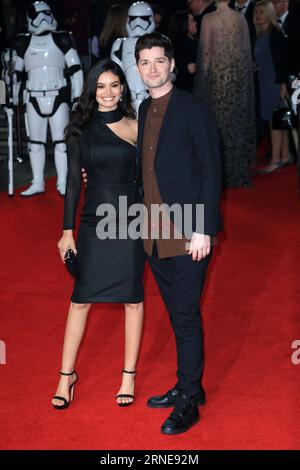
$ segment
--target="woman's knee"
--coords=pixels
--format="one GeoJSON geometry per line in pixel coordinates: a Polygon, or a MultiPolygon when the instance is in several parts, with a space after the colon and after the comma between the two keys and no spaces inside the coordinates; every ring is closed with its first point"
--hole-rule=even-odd
{"type": "Polygon", "coordinates": [[[77,311],[85,311],[89,309],[91,305],[92,304],[84,303],[77,303],[71,302],[71,306],[72,310],[77,311]]]}
{"type": "Polygon", "coordinates": [[[126,309],[126,310],[133,311],[138,311],[143,308],[143,302],[138,302],[140,303],[126,303],[124,304],[126,309]]]}

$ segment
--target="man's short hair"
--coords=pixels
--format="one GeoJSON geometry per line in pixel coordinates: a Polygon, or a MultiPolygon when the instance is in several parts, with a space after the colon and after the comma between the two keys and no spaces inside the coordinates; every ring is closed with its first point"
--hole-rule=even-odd
{"type": "Polygon", "coordinates": [[[136,62],[138,63],[140,56],[140,51],[146,49],[150,49],[154,47],[159,47],[164,48],[164,52],[170,61],[174,58],[174,53],[172,44],[169,38],[166,36],[156,32],[151,33],[142,36],[137,40],[135,50],[135,54],[136,62]]]}

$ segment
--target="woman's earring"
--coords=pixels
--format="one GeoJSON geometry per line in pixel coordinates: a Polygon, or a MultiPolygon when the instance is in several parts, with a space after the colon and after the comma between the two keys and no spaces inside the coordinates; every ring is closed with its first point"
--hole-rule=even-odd
{"type": "Polygon", "coordinates": [[[122,100],[122,95],[119,100],[120,103],[122,100]]]}

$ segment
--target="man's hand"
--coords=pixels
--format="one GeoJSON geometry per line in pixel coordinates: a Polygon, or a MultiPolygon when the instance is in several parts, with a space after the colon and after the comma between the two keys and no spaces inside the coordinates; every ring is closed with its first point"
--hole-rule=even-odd
{"type": "Polygon", "coordinates": [[[87,187],[87,183],[88,179],[87,181],[87,176],[86,172],[84,168],[81,168],[82,178],[83,182],[85,185],[85,187],[87,187]]]}
{"type": "Polygon", "coordinates": [[[190,244],[189,254],[191,254],[194,261],[200,261],[200,260],[205,258],[210,253],[211,243],[210,236],[208,235],[201,234],[197,233],[193,233],[190,244]]]}
{"type": "Polygon", "coordinates": [[[72,107],[72,112],[75,112],[78,104],[78,98],[76,98],[73,100],[72,107]]]}
{"type": "Polygon", "coordinates": [[[196,63],[189,63],[188,65],[187,63],[187,68],[189,73],[191,74],[195,74],[196,70],[196,63]]]}

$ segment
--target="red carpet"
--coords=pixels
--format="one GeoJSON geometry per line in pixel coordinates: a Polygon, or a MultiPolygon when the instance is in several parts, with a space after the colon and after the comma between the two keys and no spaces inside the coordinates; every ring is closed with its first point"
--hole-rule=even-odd
{"type": "Polygon", "coordinates": [[[175,383],[175,349],[169,321],[152,276],[148,272],[146,282],[146,318],[143,342],[137,377],[136,402],[132,407],[123,409],[116,406],[114,398],[120,383],[123,347],[123,306],[98,305],[91,311],[87,331],[77,365],[79,380],[74,401],[68,410],[59,412],[52,409],[50,402],[57,385],[64,328],[72,282],[59,259],[56,244],[61,235],[63,199],[54,190],[54,179],[47,183],[48,194],[27,200],[16,195],[12,200],[1,192],[0,200],[1,220],[0,267],[1,310],[0,339],[6,343],[7,352],[6,365],[0,365],[1,386],[0,391],[1,408],[0,449],[295,449],[300,447],[300,432],[299,425],[300,367],[291,363],[292,342],[300,338],[299,291],[300,239],[300,221],[295,168],[287,168],[275,174],[255,178],[253,189],[228,191],[224,197],[225,230],[215,251],[203,303],[203,313],[205,328],[206,362],[204,381],[208,399],[206,407],[201,407],[201,422],[187,433],[174,437],[160,435],[160,426],[170,410],[152,410],[144,406],[149,395],[164,392],[175,383]]]}

